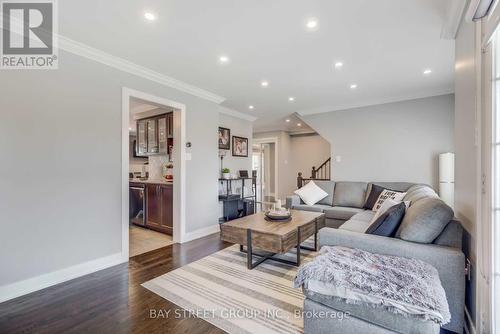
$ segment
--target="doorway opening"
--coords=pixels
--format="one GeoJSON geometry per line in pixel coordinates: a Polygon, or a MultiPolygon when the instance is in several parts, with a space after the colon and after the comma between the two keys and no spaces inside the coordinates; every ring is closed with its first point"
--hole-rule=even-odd
{"type": "Polygon", "coordinates": [[[122,256],[128,258],[158,249],[181,241],[184,234],[184,211],[185,167],[182,146],[185,142],[185,108],[182,104],[136,91],[123,88],[123,131],[122,174],[123,185],[122,190],[122,256]]]}
{"type": "Polygon", "coordinates": [[[252,168],[256,173],[256,189],[257,201],[261,206],[261,210],[268,205],[276,204],[278,191],[278,163],[277,139],[271,138],[269,139],[261,139],[255,140],[252,149],[252,168]]]}

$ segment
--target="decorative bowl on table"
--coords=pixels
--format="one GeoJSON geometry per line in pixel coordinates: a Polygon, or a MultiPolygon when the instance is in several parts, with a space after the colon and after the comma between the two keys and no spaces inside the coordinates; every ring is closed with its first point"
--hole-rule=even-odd
{"type": "Polygon", "coordinates": [[[286,222],[291,220],[291,212],[288,210],[280,210],[272,209],[264,212],[267,221],[269,221],[286,222]]]}

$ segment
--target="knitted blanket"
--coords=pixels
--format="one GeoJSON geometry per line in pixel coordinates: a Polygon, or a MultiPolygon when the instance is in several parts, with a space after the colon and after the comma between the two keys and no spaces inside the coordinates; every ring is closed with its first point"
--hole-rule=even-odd
{"type": "Polygon", "coordinates": [[[448,323],[451,318],[445,292],[441,284],[437,270],[432,266],[419,260],[393,256],[375,254],[358,249],[336,246],[323,246],[315,259],[303,265],[298,271],[294,281],[295,288],[302,286],[310,292],[325,295],[353,304],[361,304],[371,307],[382,308],[388,311],[408,317],[418,318],[433,321],[441,325],[448,323]]]}

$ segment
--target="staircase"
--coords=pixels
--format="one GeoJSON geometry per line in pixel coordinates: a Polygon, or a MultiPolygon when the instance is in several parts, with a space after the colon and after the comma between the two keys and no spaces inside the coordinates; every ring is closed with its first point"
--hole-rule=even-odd
{"type": "Polygon", "coordinates": [[[299,172],[297,178],[297,187],[300,188],[306,183],[310,180],[330,180],[331,178],[331,158],[329,158],[326,160],[318,167],[313,166],[311,172],[311,177],[309,178],[305,178],[302,176],[302,172],[299,172]]]}

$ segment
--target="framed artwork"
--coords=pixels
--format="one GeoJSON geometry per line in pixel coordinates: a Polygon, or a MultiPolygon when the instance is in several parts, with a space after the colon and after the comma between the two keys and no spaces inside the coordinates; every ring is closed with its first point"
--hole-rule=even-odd
{"type": "Polygon", "coordinates": [[[232,139],[232,154],[233,156],[244,157],[248,157],[248,138],[233,136],[232,139]]]}
{"type": "Polygon", "coordinates": [[[230,133],[230,129],[221,127],[219,127],[218,132],[218,143],[219,149],[224,150],[229,150],[230,148],[230,137],[231,139],[230,133]]]}

